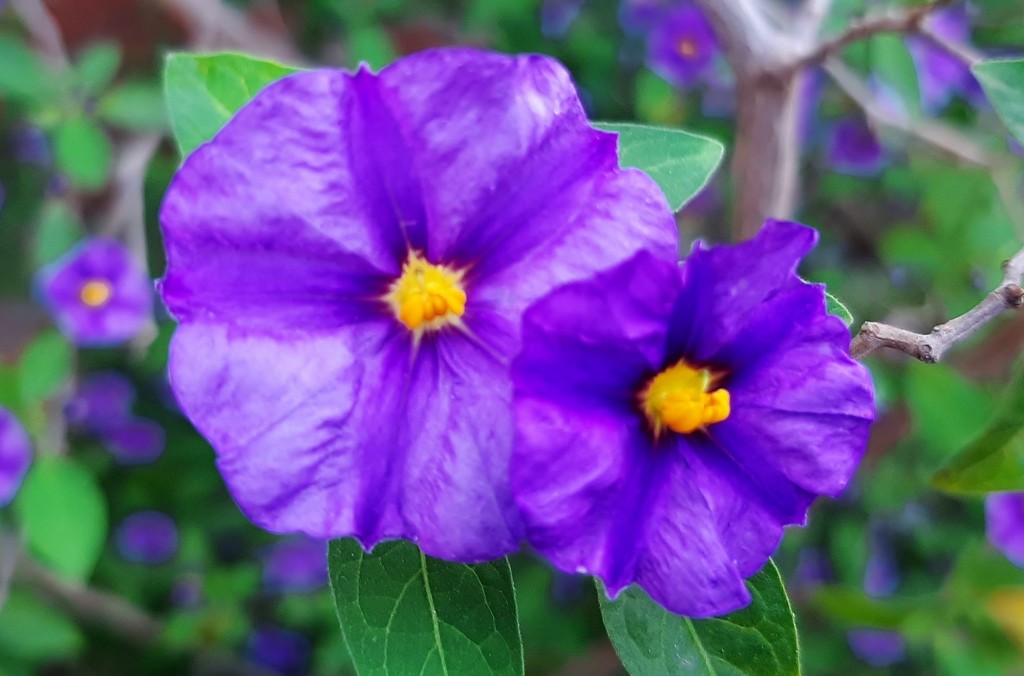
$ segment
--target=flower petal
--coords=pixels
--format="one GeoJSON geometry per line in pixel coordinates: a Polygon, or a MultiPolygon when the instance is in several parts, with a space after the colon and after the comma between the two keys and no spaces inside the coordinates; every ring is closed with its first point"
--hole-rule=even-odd
{"type": "Polygon", "coordinates": [[[329,327],[363,319],[381,310],[380,297],[400,271],[412,236],[421,241],[425,223],[418,188],[401,160],[407,153],[391,120],[382,110],[373,77],[364,71],[353,75],[341,71],[323,70],[294,74],[268,86],[230,121],[213,140],[195,151],[176,175],[163,204],[161,215],[169,268],[160,288],[170,309],[179,320],[212,315],[251,327],[329,327]]]}
{"type": "Polygon", "coordinates": [[[992,494],[986,497],[985,505],[986,521],[986,534],[991,544],[1017,566],[1024,567],[1024,493],[1010,492],[992,494]]]}
{"type": "Polygon", "coordinates": [[[425,337],[414,359],[410,334],[395,331],[391,323],[363,324],[344,332],[282,337],[243,332],[220,325],[193,322],[180,326],[172,344],[171,377],[183,409],[217,450],[219,467],[237,503],[256,524],[275,532],[303,532],[320,540],[355,535],[368,547],[383,539],[405,537],[418,542],[427,555],[474,562],[502,555],[514,549],[518,539],[516,517],[506,490],[511,419],[500,411],[508,409],[509,387],[501,365],[485,350],[462,336],[425,337]]]}
{"type": "Polygon", "coordinates": [[[0,406],[0,506],[7,505],[17,492],[32,461],[32,448],[28,437],[24,429],[14,415],[4,408],[0,406]]]}

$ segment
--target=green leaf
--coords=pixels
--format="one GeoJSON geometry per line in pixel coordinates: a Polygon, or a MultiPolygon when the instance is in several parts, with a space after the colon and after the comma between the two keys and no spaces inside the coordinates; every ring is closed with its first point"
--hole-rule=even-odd
{"type": "Polygon", "coordinates": [[[101,98],[98,104],[97,113],[100,119],[109,124],[126,129],[144,131],[166,131],[169,126],[163,91],[158,85],[145,82],[129,82],[114,88],[101,98]]]}
{"type": "Polygon", "coordinates": [[[73,247],[83,235],[82,230],[74,214],[69,208],[64,200],[53,199],[44,204],[33,247],[33,260],[38,268],[54,261],[73,247]]]}
{"type": "Polygon", "coordinates": [[[396,55],[389,33],[375,24],[368,24],[357,28],[351,31],[348,37],[348,46],[349,60],[353,66],[363,63],[367,64],[373,69],[380,69],[394,60],[396,55]]]}
{"type": "Polygon", "coordinates": [[[523,658],[511,572],[507,559],[474,565],[445,562],[424,556],[415,545],[401,540],[378,544],[370,555],[353,539],[332,540],[329,549],[330,576],[338,617],[357,672],[362,676],[373,674],[523,674],[523,658]]]}
{"type": "Polygon", "coordinates": [[[51,397],[70,379],[73,367],[73,356],[72,349],[66,338],[56,331],[48,330],[36,337],[23,351],[18,365],[21,397],[23,402],[30,403],[42,401],[51,397]]]}
{"type": "Polygon", "coordinates": [[[0,608],[0,654],[29,661],[51,661],[72,656],[84,647],[85,641],[76,624],[56,610],[24,592],[15,590],[0,608]]]}
{"type": "Polygon", "coordinates": [[[870,44],[870,53],[872,69],[881,79],[897,92],[911,117],[919,117],[921,102],[917,69],[902,36],[891,34],[883,34],[874,37],[870,44]]]}
{"type": "Polygon", "coordinates": [[[85,189],[94,190],[104,187],[111,167],[113,151],[110,143],[103,131],[93,122],[83,117],[77,117],[67,121],[57,129],[54,141],[56,162],[59,169],[65,173],[74,185],[85,189]]]}
{"type": "Polygon", "coordinates": [[[933,470],[946,463],[950,458],[983,429],[991,415],[991,397],[983,390],[966,379],[950,367],[942,364],[929,365],[914,361],[907,365],[906,398],[911,410],[915,432],[924,443],[926,453],[937,462],[931,466],[933,470]]]}
{"type": "Polygon", "coordinates": [[[715,140],[675,129],[623,123],[596,123],[597,128],[619,134],[620,164],[624,167],[635,167],[645,172],[659,184],[673,210],[678,210],[704,187],[721,162],[724,152],[724,146],[715,140]]]}
{"type": "Polygon", "coordinates": [[[917,599],[879,599],[870,597],[859,590],[840,586],[825,586],[816,591],[813,598],[814,605],[831,618],[848,626],[898,630],[914,614],[935,614],[938,601],[937,597],[924,597],[917,599]]]}
{"type": "Polygon", "coordinates": [[[229,53],[204,56],[182,53],[174,53],[167,56],[164,73],[164,88],[173,132],[182,154],[186,156],[203,143],[209,141],[238,110],[266,85],[297,70],[277,63],[229,53]]]}
{"type": "Polygon", "coordinates": [[[826,292],[826,296],[827,312],[840,318],[847,327],[850,327],[854,321],[853,315],[845,305],[832,295],[826,292]]]}
{"type": "Polygon", "coordinates": [[[93,95],[100,93],[113,81],[121,61],[121,53],[119,47],[113,43],[98,43],[84,50],[74,68],[74,73],[78,83],[86,94],[93,95]]]}
{"type": "Polygon", "coordinates": [[[89,577],[102,550],[107,530],[107,510],[103,495],[92,474],[68,458],[45,457],[38,460],[29,471],[15,500],[14,506],[21,525],[21,531],[30,550],[56,572],[73,579],[84,580],[89,577]]]}
{"type": "Polygon", "coordinates": [[[972,69],[997,113],[1009,129],[1020,142],[1024,143],[1024,59],[1014,59],[1012,60],[993,60],[976,64],[972,69]]]}
{"type": "Polygon", "coordinates": [[[936,473],[933,478],[933,485],[947,492],[973,494],[1001,491],[1024,491],[1024,361],[1020,361],[995,416],[981,434],[960,451],[947,466],[936,473]]]}
{"type": "Polygon", "coordinates": [[[27,47],[20,39],[8,34],[0,34],[0,95],[22,100],[37,101],[46,99],[54,89],[54,78],[32,50],[27,47]]]}
{"type": "Polygon", "coordinates": [[[621,661],[632,676],[692,675],[709,676],[780,676],[800,673],[797,636],[794,616],[779,574],[771,561],[761,571],[746,582],[754,600],[748,607],[723,617],[695,620],[675,615],[665,610],[638,587],[629,587],[614,601],[607,600],[603,591],[599,592],[602,616],[610,639],[621,661]]]}

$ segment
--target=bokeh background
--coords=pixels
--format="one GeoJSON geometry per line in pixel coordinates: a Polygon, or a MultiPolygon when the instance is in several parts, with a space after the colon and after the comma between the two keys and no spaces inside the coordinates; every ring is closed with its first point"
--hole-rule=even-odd
{"type": "MultiPolygon", "coordinates": [[[[434,46],[458,44],[553,55],[567,65],[594,120],[628,120],[677,126],[733,144],[735,83],[717,51],[697,75],[681,75],[652,49],[680,0],[0,0],[0,403],[16,413],[33,438],[36,456],[66,456],[76,469],[71,480],[30,482],[0,514],[0,674],[338,674],[350,670],[326,582],[325,543],[272,536],[249,524],[232,503],[213,465],[213,452],[176,409],[164,372],[173,321],[158,308],[151,324],[121,348],[78,349],[59,333],[39,299],[37,273],[88,235],[118,238],[159,279],[164,263],[156,213],[180,157],[170,137],[160,72],[167,52],[236,50],[296,65],[383,66],[398,56],[434,46]],[[89,412],[108,404],[122,409],[115,425],[98,425],[89,412]]],[[[791,529],[776,557],[796,609],[806,674],[1024,674],[1024,573],[986,542],[983,502],[946,496],[931,485],[931,475],[984,429],[1000,397],[1023,386],[1012,373],[1024,339],[1024,318],[1010,316],[963,345],[942,365],[925,365],[891,353],[871,357],[881,409],[865,462],[844,497],[815,506],[806,529],[791,529]]],[[[1001,280],[1000,263],[1018,249],[1024,222],[1020,153],[970,77],[931,63],[916,47],[893,37],[854,44],[840,56],[882,112],[869,123],[859,102],[822,72],[809,72],[802,106],[800,220],[819,228],[823,240],[802,272],[844,300],[855,317],[924,330],[972,306],[1001,280]],[[923,139],[911,119],[923,119],[996,159],[982,166],[923,139]]],[[[622,674],[603,631],[592,581],[556,573],[527,553],[513,558],[528,674],[622,674]]],[[[954,5],[956,38],[991,56],[1024,53],[1024,5],[1004,0],[954,5]]],[[[683,241],[730,239],[730,185],[726,163],[708,187],[678,215],[683,241]]],[[[829,30],[882,3],[836,2],[829,30]]]]}

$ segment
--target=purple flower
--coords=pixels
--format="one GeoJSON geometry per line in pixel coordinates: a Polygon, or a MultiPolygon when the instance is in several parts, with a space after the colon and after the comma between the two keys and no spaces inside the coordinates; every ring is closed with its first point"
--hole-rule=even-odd
{"type": "Polygon", "coordinates": [[[246,647],[246,653],[250,661],[273,670],[277,673],[289,675],[304,673],[310,651],[310,641],[301,634],[279,627],[263,627],[255,630],[250,634],[246,647]]]}
{"type": "Polygon", "coordinates": [[[545,56],[513,57],[460,48],[425,51],[400,60],[379,73],[323,70],[295,74],[267,87],[212,140],[189,156],[168,190],[161,216],[169,260],[160,289],[179,324],[170,349],[170,377],[179,405],[217,450],[219,467],[236,501],[253,522],[273,532],[302,532],[319,540],[354,535],[367,547],[385,538],[412,538],[430,556],[467,561],[487,560],[515,549],[521,534],[507,479],[512,440],[510,357],[518,348],[521,311],[553,287],[618,263],[642,249],[674,261],[679,235],[661,192],[645,174],[618,168],[615,136],[590,127],[565,69],[545,56]]]}
{"type": "Polygon", "coordinates": [[[878,173],[883,167],[885,163],[884,151],[877,137],[861,118],[845,118],[837,123],[833,129],[827,152],[829,164],[837,171],[856,176],[870,176],[878,173]]]}
{"type": "Polygon", "coordinates": [[[565,36],[572,24],[576,19],[585,0],[543,0],[540,11],[541,32],[548,38],[560,38],[565,36]]]}
{"type": "Polygon", "coordinates": [[[1018,567],[1024,568],[1024,492],[990,494],[986,499],[985,505],[986,519],[986,534],[992,545],[1018,567]]]}
{"type": "Polygon", "coordinates": [[[863,588],[866,594],[872,597],[881,598],[888,597],[895,593],[899,586],[901,579],[899,570],[888,549],[884,548],[870,556],[867,561],[863,583],[863,588]]]}
{"type": "Polygon", "coordinates": [[[855,656],[866,663],[877,668],[882,668],[902,661],[906,655],[906,647],[904,639],[898,632],[886,630],[864,629],[855,629],[847,632],[848,643],[855,656]]]}
{"type": "Polygon", "coordinates": [[[48,138],[43,130],[34,126],[21,126],[12,133],[13,152],[15,159],[19,162],[41,166],[49,166],[52,160],[52,155],[48,138]]]}
{"type": "Polygon", "coordinates": [[[166,436],[164,430],[156,421],[140,418],[131,418],[108,429],[103,433],[102,438],[108,450],[120,464],[135,465],[148,464],[156,461],[164,451],[166,443],[166,436]]]}
{"type": "Polygon", "coordinates": [[[837,495],[846,486],[863,452],[873,414],[873,394],[868,370],[848,356],[849,334],[842,322],[827,314],[823,287],[803,282],[794,272],[799,261],[814,245],[817,233],[798,224],[769,221],[755,239],[738,245],[706,248],[698,244],[680,268],[642,253],[626,263],[583,282],[563,286],[533,306],[524,316],[523,349],[513,366],[517,439],[511,474],[513,492],[523,514],[528,542],[561,569],[599,576],[612,596],[634,581],[669,611],[691,616],[713,616],[744,606],[750,598],[743,581],[762,567],[779,542],[784,524],[804,524],[809,504],[819,495],[837,495]]]}
{"type": "Polygon", "coordinates": [[[277,541],[268,551],[265,558],[263,573],[264,586],[271,591],[304,593],[316,590],[326,585],[328,580],[327,563],[327,542],[302,536],[294,536],[277,541]]]}
{"type": "Polygon", "coordinates": [[[32,450],[29,438],[17,418],[5,408],[0,405],[0,507],[7,505],[15,496],[32,461],[32,450]]]}
{"type": "Polygon", "coordinates": [[[651,33],[648,40],[648,65],[659,75],[674,85],[682,87],[691,86],[706,76],[714,64],[719,48],[714,31],[701,10],[694,5],[686,3],[673,10],[671,14],[663,18],[651,33]]]}
{"type": "MultiPolygon", "coordinates": [[[[922,109],[933,114],[943,108],[955,94],[968,92],[974,79],[969,68],[964,62],[924,38],[909,35],[905,40],[918,71],[922,109]]],[[[966,3],[931,13],[926,20],[926,25],[939,35],[951,41],[966,44],[970,42],[970,19],[966,3]]]]}
{"type": "Polygon", "coordinates": [[[98,434],[121,424],[131,418],[131,410],[136,394],[134,386],[125,376],[115,372],[99,372],[84,378],[65,407],[65,415],[69,424],[98,434]]]}
{"type": "Polygon", "coordinates": [[[671,9],[678,0],[621,0],[619,7],[620,22],[625,31],[632,33],[645,33],[654,27],[671,9]]]}
{"type": "Polygon", "coordinates": [[[170,560],[177,551],[178,535],[174,521],[166,515],[156,511],[142,511],[131,515],[124,519],[118,527],[115,534],[115,544],[121,556],[129,562],[153,565],[160,564],[170,560]]]}
{"type": "Polygon", "coordinates": [[[61,330],[79,346],[101,346],[121,343],[135,336],[145,325],[152,313],[151,281],[125,248],[116,241],[105,238],[86,239],[58,260],[44,268],[39,274],[40,289],[45,303],[61,330]]]}

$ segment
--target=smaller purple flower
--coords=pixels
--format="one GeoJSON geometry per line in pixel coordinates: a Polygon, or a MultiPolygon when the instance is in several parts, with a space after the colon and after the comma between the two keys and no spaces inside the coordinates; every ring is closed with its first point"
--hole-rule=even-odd
{"type": "Polygon", "coordinates": [[[900,583],[900,572],[887,549],[876,553],[868,558],[863,584],[863,588],[866,594],[872,597],[881,598],[888,597],[895,593],[900,583]]]}
{"type": "Polygon", "coordinates": [[[79,346],[103,346],[121,343],[135,336],[145,325],[152,315],[152,284],[143,270],[121,244],[109,238],[91,238],[84,241],[58,260],[39,272],[39,285],[43,300],[61,330],[79,346]]]}
{"type": "Polygon", "coordinates": [[[853,654],[859,659],[868,664],[877,668],[882,668],[902,661],[906,655],[906,645],[904,640],[898,632],[886,630],[864,629],[854,629],[847,633],[848,643],[853,654]]]}
{"type": "Polygon", "coordinates": [[[135,465],[148,464],[156,461],[163,452],[166,444],[166,436],[164,430],[156,421],[140,418],[133,418],[110,428],[103,433],[102,438],[108,450],[119,463],[126,465],[135,465]]]}
{"type": "Polygon", "coordinates": [[[877,137],[864,121],[858,118],[845,118],[837,123],[833,129],[827,152],[829,164],[839,172],[857,176],[871,176],[877,174],[885,165],[885,155],[884,150],[877,137]]]}
{"type": "Polygon", "coordinates": [[[48,166],[52,160],[52,155],[48,138],[43,130],[34,126],[24,126],[15,130],[12,134],[13,155],[18,162],[43,166],[48,166]]]}
{"type": "Polygon", "coordinates": [[[619,7],[620,23],[625,31],[631,33],[644,33],[652,29],[664,16],[674,4],[675,0],[622,0],[619,7]]]}
{"type": "Polygon", "coordinates": [[[302,634],[278,627],[263,627],[255,630],[249,636],[246,647],[246,655],[250,661],[271,669],[279,673],[288,675],[304,673],[310,652],[310,641],[302,634]]]}
{"type": "Polygon", "coordinates": [[[32,457],[32,449],[28,436],[18,420],[10,411],[0,405],[0,507],[9,503],[17,492],[31,463],[32,457]]]}
{"type": "Polygon", "coordinates": [[[175,555],[178,545],[178,532],[174,521],[167,515],[154,511],[141,511],[126,517],[117,528],[115,535],[115,543],[118,551],[128,562],[155,565],[167,562],[175,555]]]}
{"type": "Polygon", "coordinates": [[[134,386],[125,376],[115,372],[99,372],[84,378],[65,407],[65,417],[70,425],[98,434],[127,421],[131,418],[131,410],[136,394],[134,386]]]}
{"type": "Polygon", "coordinates": [[[1024,492],[992,493],[986,499],[985,505],[986,519],[986,534],[992,545],[1018,567],[1024,568],[1024,492]]]}
{"type": "Polygon", "coordinates": [[[565,36],[572,24],[576,19],[585,0],[543,0],[540,11],[540,24],[543,35],[549,38],[561,38],[565,36]]]}
{"type": "Polygon", "coordinates": [[[295,536],[280,540],[270,547],[265,557],[263,576],[264,585],[267,589],[275,592],[296,593],[307,593],[321,588],[328,583],[327,560],[327,545],[325,541],[302,536],[295,536]]]}
{"type": "MultiPolygon", "coordinates": [[[[966,94],[971,87],[974,79],[968,66],[959,59],[922,37],[911,36],[905,39],[918,72],[922,109],[933,114],[942,109],[956,93],[966,94]]],[[[965,44],[970,42],[970,18],[965,3],[929,14],[925,24],[938,35],[950,41],[965,44]]]]}
{"type": "Polygon", "coordinates": [[[648,40],[648,65],[659,75],[672,84],[681,87],[691,86],[706,76],[713,66],[719,51],[719,46],[713,28],[699,8],[691,4],[683,4],[662,20],[650,34],[648,40]]]}
{"type": "Polygon", "coordinates": [[[815,587],[832,579],[833,575],[831,564],[826,554],[820,549],[816,547],[804,547],[799,551],[796,568],[794,572],[794,579],[798,585],[806,587],[815,587]]]}

